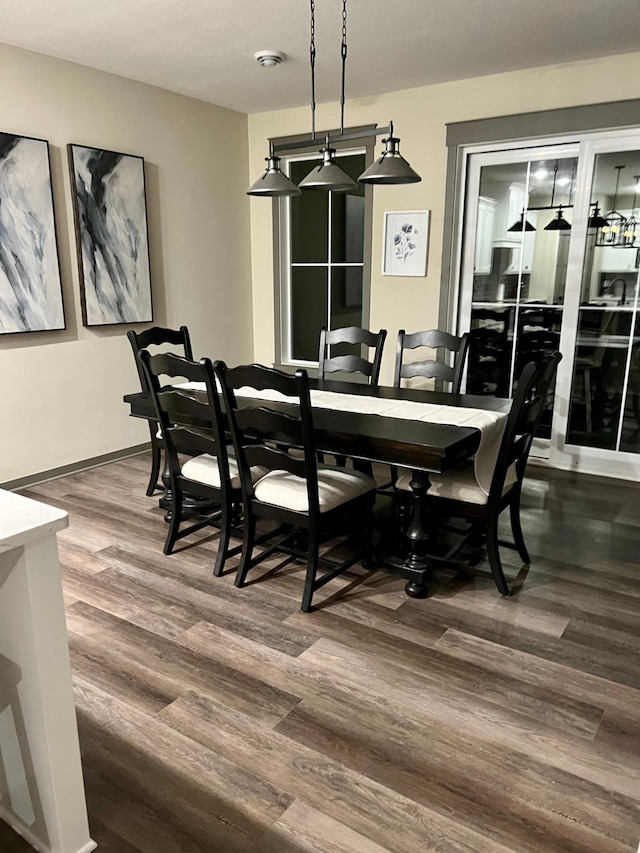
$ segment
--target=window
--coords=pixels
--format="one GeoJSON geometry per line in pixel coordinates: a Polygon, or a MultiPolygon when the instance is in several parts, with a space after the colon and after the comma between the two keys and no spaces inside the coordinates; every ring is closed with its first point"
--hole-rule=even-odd
{"type": "MultiPolygon", "coordinates": [[[[319,335],[322,327],[335,328],[366,325],[368,318],[370,227],[370,189],[357,183],[357,188],[349,193],[330,193],[305,189],[300,196],[284,199],[280,202],[280,268],[279,272],[280,320],[279,362],[285,364],[316,365],[318,357],[319,335]]],[[[306,154],[283,158],[283,165],[296,185],[319,162],[315,151],[313,156],[306,154]]],[[[366,150],[346,151],[337,152],[341,168],[355,180],[367,167],[366,150]]]]}

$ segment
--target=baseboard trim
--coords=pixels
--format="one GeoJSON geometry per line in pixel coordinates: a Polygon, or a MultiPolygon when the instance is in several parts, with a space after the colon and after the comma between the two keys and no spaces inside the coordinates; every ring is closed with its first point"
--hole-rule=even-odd
{"type": "Polygon", "coordinates": [[[0,488],[10,491],[26,488],[71,474],[97,467],[146,452],[150,450],[151,444],[147,443],[142,444],[83,460],[67,465],[52,469],[0,484],[0,488]]]}

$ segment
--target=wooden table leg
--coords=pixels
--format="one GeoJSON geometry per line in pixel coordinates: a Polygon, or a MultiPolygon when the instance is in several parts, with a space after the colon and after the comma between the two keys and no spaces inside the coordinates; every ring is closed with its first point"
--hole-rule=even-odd
{"type": "Polygon", "coordinates": [[[405,534],[405,538],[408,548],[408,555],[405,559],[391,554],[380,555],[378,559],[385,566],[406,579],[405,592],[411,597],[418,598],[425,597],[428,593],[426,581],[432,569],[432,564],[427,555],[427,546],[429,539],[429,534],[426,515],[427,510],[425,497],[431,485],[428,473],[423,471],[413,471],[410,483],[411,489],[411,504],[409,524],[405,534]]]}
{"type": "Polygon", "coordinates": [[[409,555],[404,564],[405,572],[415,576],[406,583],[405,590],[408,596],[418,598],[426,596],[428,592],[426,579],[431,570],[431,564],[426,554],[426,547],[429,537],[426,515],[426,496],[431,484],[428,472],[413,471],[410,483],[412,491],[412,500],[410,522],[406,532],[409,548],[409,555]]]}

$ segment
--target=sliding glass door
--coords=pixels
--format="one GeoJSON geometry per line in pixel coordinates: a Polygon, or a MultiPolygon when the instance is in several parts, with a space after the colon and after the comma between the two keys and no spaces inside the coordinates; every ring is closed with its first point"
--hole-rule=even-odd
{"type": "MultiPolygon", "coordinates": [[[[523,366],[530,361],[538,361],[559,348],[566,295],[569,247],[575,198],[578,145],[561,145],[529,150],[480,154],[470,157],[469,171],[467,221],[475,220],[475,227],[468,224],[464,233],[475,236],[465,244],[460,309],[460,327],[471,332],[466,388],[469,393],[511,396],[523,366]]],[[[554,392],[547,400],[538,436],[548,441],[551,435],[554,392]]]]}
{"type": "Polygon", "coordinates": [[[592,458],[606,460],[612,450],[620,462],[629,458],[627,454],[640,455],[640,328],[638,314],[638,288],[640,241],[638,200],[640,196],[640,140],[628,140],[625,147],[618,145],[613,151],[609,140],[586,146],[585,155],[590,176],[589,223],[585,244],[579,302],[573,335],[566,340],[572,343],[573,363],[565,437],[567,445],[592,449],[592,458]]]}
{"type": "Polygon", "coordinates": [[[534,451],[559,466],[625,477],[640,476],[640,340],[638,280],[640,235],[640,136],[627,131],[535,146],[472,152],[466,158],[466,197],[463,216],[459,293],[458,330],[472,332],[465,387],[469,393],[511,396],[523,366],[560,348],[563,355],[554,392],[547,400],[534,451]]]}

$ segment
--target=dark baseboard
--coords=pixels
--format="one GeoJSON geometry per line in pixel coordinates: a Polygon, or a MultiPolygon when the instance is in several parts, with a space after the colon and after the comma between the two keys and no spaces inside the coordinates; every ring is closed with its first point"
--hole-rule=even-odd
{"type": "Polygon", "coordinates": [[[149,442],[142,444],[83,460],[67,465],[52,469],[0,484],[0,488],[10,491],[25,488],[74,473],[103,465],[148,451],[152,445],[149,442]]]}

